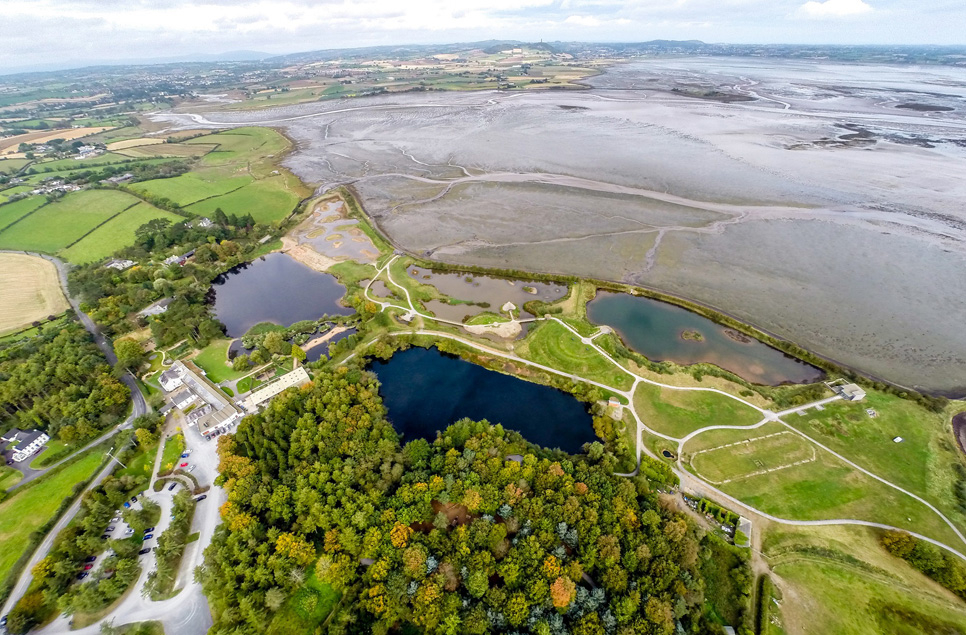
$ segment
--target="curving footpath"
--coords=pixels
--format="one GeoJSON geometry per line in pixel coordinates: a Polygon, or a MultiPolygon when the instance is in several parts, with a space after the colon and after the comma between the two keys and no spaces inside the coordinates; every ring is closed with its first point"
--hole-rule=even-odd
{"type": "MultiPolygon", "coordinates": [[[[638,426],[636,438],[638,465],[643,454],[658,459],[643,444],[643,432],[678,444],[677,468],[673,468],[681,483],[681,487],[706,497],[726,500],[734,506],[770,521],[791,526],[823,526],[844,525],[861,526],[905,532],[944,549],[966,561],[966,555],[959,550],[927,536],[895,526],[856,519],[835,519],[804,521],[781,518],[753,507],[729,495],[684,469],[680,459],[685,443],[693,437],[712,430],[725,429],[749,430],[758,428],[772,421],[776,422],[865,475],[914,499],[939,516],[966,546],[966,537],[939,509],[921,497],[869,471],[786,423],[780,417],[841,399],[838,395],[776,413],[759,407],[739,397],[715,388],[672,386],[642,377],[626,368],[595,343],[593,339],[609,331],[601,329],[590,337],[584,337],[568,324],[553,316],[545,316],[531,321],[552,320],[560,324],[634,380],[630,390],[623,390],[522,358],[515,354],[501,351],[449,333],[420,329],[413,333],[453,340],[480,351],[561,376],[603,388],[628,400],[628,408],[638,426]],[[633,395],[640,383],[646,383],[670,390],[713,392],[737,401],[761,413],[764,419],[750,426],[710,426],[695,431],[680,439],[652,430],[641,420],[634,406],[633,395]]],[[[379,305],[382,311],[392,308],[416,315],[428,320],[463,327],[463,324],[441,319],[421,312],[415,307],[408,289],[392,280],[390,265],[400,257],[396,254],[382,266],[365,287],[364,292],[366,299],[379,305]],[[404,293],[408,307],[402,307],[372,297],[369,293],[371,285],[384,274],[387,282],[404,293]]],[[[634,472],[619,476],[636,476],[639,466],[634,472]]],[[[397,332],[389,335],[400,336],[408,333],[397,332]]]]}

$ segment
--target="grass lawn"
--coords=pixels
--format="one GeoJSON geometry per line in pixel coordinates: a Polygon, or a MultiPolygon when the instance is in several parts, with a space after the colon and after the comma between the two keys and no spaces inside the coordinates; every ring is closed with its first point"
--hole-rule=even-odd
{"type": "Polygon", "coordinates": [[[0,206],[0,231],[39,208],[47,202],[45,197],[41,196],[34,196],[0,206]]]}
{"type": "Polygon", "coordinates": [[[780,431],[729,447],[713,448],[692,456],[691,465],[701,476],[713,483],[717,484],[748,477],[753,474],[769,470],[789,469],[784,467],[796,463],[815,459],[819,450],[811,443],[791,431],[780,431]]]}
{"type": "Polygon", "coordinates": [[[167,157],[199,157],[203,156],[216,146],[212,145],[193,144],[165,143],[163,144],[146,145],[117,150],[119,154],[134,158],[167,157]]]}
{"type": "Polygon", "coordinates": [[[244,175],[220,178],[214,173],[209,174],[190,172],[177,177],[152,180],[142,182],[132,185],[132,189],[158,196],[165,197],[182,206],[186,206],[206,198],[223,195],[234,190],[244,187],[253,181],[252,177],[244,175]]]}
{"type": "Polygon", "coordinates": [[[177,466],[180,455],[184,452],[185,446],[184,438],[182,434],[177,434],[166,439],[161,461],[160,468],[162,472],[173,469],[177,466]]]}
{"type": "Polygon", "coordinates": [[[656,431],[677,438],[682,438],[695,430],[714,425],[728,425],[745,426],[752,425],[762,420],[763,416],[759,412],[740,402],[720,394],[708,391],[688,391],[678,390],[640,383],[634,395],[635,408],[646,426],[656,431]]]}
{"type": "Polygon", "coordinates": [[[18,171],[25,166],[32,162],[30,159],[0,159],[0,174],[12,174],[18,171]]]}
{"type": "Polygon", "coordinates": [[[259,387],[263,382],[258,380],[253,377],[246,377],[238,382],[237,387],[239,394],[243,394],[259,387]]]}
{"type": "Polygon", "coordinates": [[[303,587],[296,591],[277,613],[267,630],[268,635],[277,635],[313,632],[317,626],[325,620],[340,600],[341,594],[326,583],[318,580],[314,571],[303,587]]]}
{"type": "MultiPolygon", "coordinates": [[[[813,635],[918,635],[924,633],[950,634],[966,632],[966,608],[961,601],[899,559],[890,556],[878,546],[875,531],[864,528],[829,527],[792,529],[783,527],[780,531],[770,531],[766,534],[764,551],[782,591],[781,611],[783,624],[796,626],[794,631],[813,635]]],[[[768,634],[781,632],[773,628],[768,634]]]]}
{"type": "Polygon", "coordinates": [[[206,372],[206,376],[215,384],[228,380],[234,380],[244,376],[250,369],[242,371],[234,371],[231,366],[226,363],[228,350],[232,340],[224,339],[213,341],[203,349],[191,360],[206,372]]]}
{"type": "Polygon", "coordinates": [[[952,463],[962,460],[951,434],[945,432],[943,415],[933,413],[908,400],[870,390],[865,400],[856,403],[840,401],[826,405],[824,411],[809,410],[803,417],[795,414],[782,418],[789,424],[872,472],[942,506],[956,508],[951,486],[956,475],[952,463]],[[865,413],[867,408],[875,409],[877,415],[874,419],[865,413]],[[901,444],[892,442],[897,435],[904,439],[901,444]]]}
{"type": "Polygon", "coordinates": [[[263,179],[229,193],[204,200],[189,206],[186,210],[199,216],[210,215],[219,207],[228,215],[234,214],[241,216],[251,213],[256,222],[266,224],[283,219],[294,210],[300,200],[299,195],[290,189],[286,177],[280,176],[263,179]]]}
{"type": "Polygon", "coordinates": [[[0,466],[0,492],[8,489],[17,483],[22,479],[22,474],[18,471],[4,465],[0,466]]]}
{"type": "Polygon", "coordinates": [[[147,480],[150,479],[158,446],[156,443],[146,447],[138,448],[138,452],[126,463],[126,467],[115,472],[115,476],[120,477],[126,475],[137,477],[143,477],[147,480]]]}
{"type": "Polygon", "coordinates": [[[69,452],[72,448],[64,442],[56,438],[52,438],[46,444],[46,449],[33,460],[31,464],[32,468],[37,469],[42,468],[66,456],[65,452],[69,452]]]}
{"type": "Polygon", "coordinates": [[[202,165],[211,166],[223,165],[251,159],[260,159],[270,155],[278,154],[285,151],[290,145],[287,139],[273,130],[266,128],[253,127],[236,129],[226,132],[213,134],[186,140],[184,144],[191,145],[199,144],[204,145],[217,144],[216,148],[204,156],[201,161],[202,165]]]}
{"type": "Polygon", "coordinates": [[[600,382],[606,385],[626,390],[632,385],[632,378],[589,345],[582,343],[578,337],[557,322],[541,322],[516,350],[518,354],[527,359],[556,369],[600,382]]]}
{"type": "Polygon", "coordinates": [[[79,264],[100,260],[127,246],[134,244],[136,229],[151,220],[160,218],[169,220],[174,224],[184,220],[181,216],[161,210],[143,202],[139,203],[109,221],[70,247],[60,252],[61,256],[72,263],[79,264]]]}
{"type": "Polygon", "coordinates": [[[0,248],[34,250],[53,253],[65,248],[113,216],[138,203],[138,199],[123,192],[111,190],[87,190],[68,194],[59,201],[46,205],[18,223],[0,231],[0,248]]]}
{"type": "MultiPolygon", "coordinates": [[[[914,499],[857,471],[816,446],[815,461],[763,474],[737,479],[718,486],[723,491],[764,512],[783,518],[798,520],[841,519],[857,519],[883,523],[924,534],[962,551],[966,546],[936,514],[914,499]]],[[[692,455],[699,450],[735,443],[729,450],[736,456],[729,457],[726,448],[709,454],[723,466],[715,468],[724,471],[731,465],[740,466],[745,445],[742,441],[788,430],[779,423],[771,423],[754,430],[718,430],[699,435],[685,446],[685,455],[692,455]]],[[[774,458],[764,457],[767,468],[784,463],[784,456],[774,458]]],[[[700,454],[697,463],[701,470],[712,470],[710,461],[701,462],[700,454]]]]}
{"type": "Polygon", "coordinates": [[[29,193],[33,188],[27,185],[20,185],[0,190],[0,203],[6,203],[10,198],[20,194],[29,193]]]}
{"type": "Polygon", "coordinates": [[[504,323],[510,321],[504,316],[498,315],[491,313],[485,312],[480,314],[473,316],[468,320],[466,322],[467,325],[484,325],[504,323]]]}
{"type": "Polygon", "coordinates": [[[0,504],[0,579],[4,578],[21,555],[28,543],[30,534],[46,522],[58,508],[63,500],[72,493],[74,485],[89,477],[98,468],[104,457],[101,451],[94,449],[79,459],[32,483],[23,490],[17,490],[12,497],[0,504]]]}

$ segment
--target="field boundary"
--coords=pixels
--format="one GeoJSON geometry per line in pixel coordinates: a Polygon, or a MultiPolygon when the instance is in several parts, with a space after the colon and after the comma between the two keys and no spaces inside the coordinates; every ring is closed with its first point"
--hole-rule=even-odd
{"type": "Polygon", "coordinates": [[[64,251],[72,247],[87,237],[95,231],[104,225],[123,214],[125,212],[143,202],[139,200],[106,219],[94,227],[77,239],[64,247],[57,251],[64,251]]]}
{"type": "MultiPolygon", "coordinates": [[[[40,210],[46,207],[52,203],[48,200],[47,202],[39,206],[35,209],[12,222],[4,227],[0,228],[0,233],[4,232],[18,223],[31,216],[40,210]]],[[[4,204],[10,204],[9,200],[8,202],[4,204]]]]}
{"type": "Polygon", "coordinates": [[[779,432],[701,450],[692,454],[689,460],[690,467],[705,480],[714,485],[724,485],[732,482],[760,476],[795,467],[815,462],[818,457],[816,449],[813,445],[807,444],[811,452],[811,457],[790,463],[779,465],[773,468],[763,469],[721,480],[713,480],[699,470],[693,463],[695,458],[704,454],[738,446],[745,446],[755,442],[787,435],[798,436],[788,430],[784,430],[779,432]]]}

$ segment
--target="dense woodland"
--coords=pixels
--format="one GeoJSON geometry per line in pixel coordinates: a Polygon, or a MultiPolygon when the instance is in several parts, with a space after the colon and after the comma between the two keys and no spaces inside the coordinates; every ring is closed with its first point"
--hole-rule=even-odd
{"type": "Polygon", "coordinates": [[[137,229],[137,243],[116,255],[141,263],[122,272],[104,267],[102,262],[72,269],[69,276],[69,286],[71,293],[82,300],[82,308],[111,336],[123,335],[137,327],[133,313],[164,297],[170,297],[174,300],[165,313],[147,320],[159,345],[166,346],[186,339],[199,347],[206,346],[209,340],[223,335],[223,326],[209,314],[207,296],[212,280],[225,271],[251,259],[258,246],[257,238],[264,236],[269,229],[254,224],[251,218],[230,217],[217,210],[211,227],[189,227],[187,223],[172,223],[163,219],[153,220],[137,229]],[[183,265],[164,265],[159,261],[169,254],[184,254],[192,249],[196,250],[193,258],[183,265]]]}
{"type": "Polygon", "coordinates": [[[703,617],[705,583],[700,570],[712,554],[685,515],[664,509],[643,478],[632,480],[612,476],[607,456],[599,461],[531,446],[518,434],[484,422],[459,421],[433,443],[415,439],[402,447],[385,414],[375,376],[358,368],[343,368],[320,374],[313,385],[278,396],[262,414],[246,418],[234,436],[219,438],[220,472],[229,497],[222,509],[224,521],[207,553],[201,578],[215,614],[213,633],[385,633],[396,630],[460,634],[512,632],[593,634],[626,633],[722,632],[703,617]],[[313,612],[320,595],[316,588],[342,594],[333,616],[313,612]]]}
{"type": "Polygon", "coordinates": [[[130,402],[130,390],[112,375],[112,369],[88,332],[77,322],[70,321],[60,326],[46,329],[36,337],[0,347],[0,412],[4,427],[40,428],[68,443],[86,440],[119,422],[126,413],[130,402]]]}

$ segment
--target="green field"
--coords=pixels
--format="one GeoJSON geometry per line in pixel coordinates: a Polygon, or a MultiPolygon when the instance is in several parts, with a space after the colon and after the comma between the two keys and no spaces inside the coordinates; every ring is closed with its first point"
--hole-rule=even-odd
{"type": "Polygon", "coordinates": [[[712,448],[693,455],[690,463],[697,473],[713,484],[719,484],[740,479],[767,470],[779,470],[796,463],[815,459],[818,451],[814,445],[790,431],[780,431],[768,435],[740,442],[729,447],[712,448]]]}
{"type": "Polygon", "coordinates": [[[714,392],[677,390],[653,385],[641,382],[634,395],[635,408],[645,425],[655,431],[677,438],[682,438],[698,429],[716,425],[747,426],[753,425],[763,419],[761,413],[738,401],[714,392]]]}
{"type": "Polygon", "coordinates": [[[869,390],[866,399],[860,402],[837,401],[826,405],[824,411],[809,410],[803,417],[795,414],[784,417],[785,422],[800,430],[817,441],[846,456],[866,469],[938,504],[955,507],[952,491],[952,480],[955,476],[954,463],[962,460],[951,434],[945,431],[943,416],[928,411],[913,402],[890,395],[869,390]],[[873,418],[865,412],[870,407],[878,414],[873,418]],[[902,444],[892,442],[897,435],[903,438],[902,444]]]}
{"type": "Polygon", "coordinates": [[[206,376],[213,382],[217,384],[223,381],[238,379],[252,370],[235,371],[226,363],[228,350],[232,340],[224,339],[213,341],[191,360],[206,372],[206,376]]]}
{"type": "Polygon", "coordinates": [[[582,342],[579,337],[557,322],[541,322],[516,350],[519,355],[530,360],[568,373],[572,373],[623,390],[630,389],[633,379],[591,346],[582,342]]]}
{"type": "Polygon", "coordinates": [[[50,203],[14,225],[0,231],[0,248],[33,250],[51,253],[56,252],[72,244],[99,225],[123,210],[136,204],[139,200],[127,193],[111,190],[87,190],[68,194],[55,203],[50,203]]]}
{"type": "MultiPolygon", "coordinates": [[[[816,460],[768,473],[738,479],[718,486],[721,490],[758,509],[781,518],[797,520],[854,519],[883,523],[924,534],[961,550],[966,546],[936,514],[914,499],[857,471],[816,446],[816,460]]],[[[701,450],[744,441],[788,430],[776,421],[754,430],[717,430],[698,435],[685,446],[685,459],[701,450]]],[[[720,467],[712,468],[710,461],[697,461],[701,470],[721,470],[736,469],[742,464],[739,459],[728,457],[724,449],[711,453],[720,467]]],[[[771,466],[783,464],[783,458],[766,459],[771,466]]],[[[733,453],[738,454],[743,445],[732,446],[733,453]]]]}
{"type": "Polygon", "coordinates": [[[0,232],[10,225],[47,203],[45,198],[41,196],[35,196],[11,203],[0,205],[0,232]]]}
{"type": "Polygon", "coordinates": [[[0,204],[7,202],[11,198],[17,195],[28,193],[34,188],[28,185],[18,185],[16,186],[7,188],[0,191],[0,204]]]}
{"type": "Polygon", "coordinates": [[[222,195],[243,187],[254,181],[250,176],[244,175],[222,178],[212,175],[210,180],[202,174],[191,172],[174,178],[158,179],[135,184],[131,187],[137,191],[167,198],[182,206],[186,206],[203,199],[222,195]]]}
{"type": "Polygon", "coordinates": [[[183,218],[173,213],[161,210],[143,202],[138,202],[135,206],[125,211],[94,231],[72,246],[60,252],[61,256],[72,263],[79,264],[96,261],[109,256],[120,249],[135,244],[135,229],[153,219],[168,219],[173,224],[183,221],[183,218]]]}
{"type": "Polygon", "coordinates": [[[13,174],[32,162],[32,160],[23,158],[25,159],[0,159],[0,174],[13,174]]]}
{"type": "Polygon", "coordinates": [[[177,466],[180,456],[184,452],[185,446],[185,442],[182,434],[177,434],[166,439],[161,461],[160,468],[161,472],[173,469],[177,466]]]}
{"type": "Polygon", "coordinates": [[[766,532],[763,551],[782,590],[781,612],[782,620],[790,632],[801,632],[810,635],[919,635],[923,633],[950,635],[966,632],[966,604],[898,559],[890,556],[877,545],[878,534],[872,529],[843,527],[783,528],[766,532]]]}
{"type": "Polygon", "coordinates": [[[263,179],[224,195],[206,199],[186,208],[192,213],[201,216],[212,214],[217,208],[221,208],[226,214],[235,214],[241,217],[250,213],[256,222],[266,224],[283,219],[294,210],[301,198],[289,187],[287,179],[281,175],[263,179]]]}
{"type": "Polygon", "coordinates": [[[214,143],[218,146],[203,157],[201,164],[208,166],[224,165],[252,159],[263,159],[270,155],[276,155],[285,151],[289,145],[288,141],[280,134],[268,128],[241,128],[230,131],[186,140],[185,144],[192,145],[196,144],[207,145],[214,143]]]}
{"type": "Polygon", "coordinates": [[[117,153],[128,157],[135,158],[172,157],[201,157],[215,147],[214,145],[167,143],[131,147],[114,151],[117,153]]]}
{"type": "Polygon", "coordinates": [[[0,504],[0,579],[4,578],[22,554],[28,543],[30,534],[44,524],[58,508],[64,498],[70,495],[75,484],[89,477],[104,459],[103,454],[95,449],[73,463],[64,467],[15,493],[11,498],[0,504]]]}
{"type": "Polygon", "coordinates": [[[0,492],[8,489],[17,483],[22,479],[22,474],[18,471],[4,465],[0,465],[0,492]]]}

